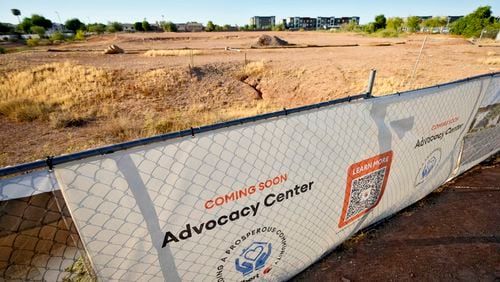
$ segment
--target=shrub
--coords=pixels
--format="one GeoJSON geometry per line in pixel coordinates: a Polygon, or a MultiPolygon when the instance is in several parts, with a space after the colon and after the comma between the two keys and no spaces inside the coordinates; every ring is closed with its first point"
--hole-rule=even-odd
{"type": "Polygon", "coordinates": [[[54,41],[61,41],[65,40],[65,38],[63,34],[59,32],[56,32],[51,35],[50,39],[54,41]]]}
{"type": "Polygon", "coordinates": [[[0,47],[0,54],[5,54],[6,52],[6,50],[2,47],[0,47]]]}
{"type": "Polygon", "coordinates": [[[93,23],[95,24],[90,24],[87,26],[87,30],[90,32],[94,32],[100,34],[105,32],[106,30],[106,25],[99,23],[93,23]]]}
{"type": "Polygon", "coordinates": [[[77,40],[85,40],[85,34],[83,30],[78,30],[75,35],[74,39],[77,40]]]}
{"type": "Polygon", "coordinates": [[[41,41],[37,38],[31,38],[26,41],[26,42],[28,46],[32,47],[37,46],[39,45],[39,41],[41,41]]]}
{"type": "Polygon", "coordinates": [[[399,33],[396,30],[392,29],[379,29],[381,30],[377,30],[377,33],[376,31],[375,36],[386,38],[392,37],[391,38],[399,37],[399,33]]]}
{"type": "Polygon", "coordinates": [[[164,23],[163,22],[162,26],[164,30],[164,31],[169,32],[176,32],[177,30],[177,26],[172,22],[169,21],[164,23]]]}
{"type": "Polygon", "coordinates": [[[46,30],[43,27],[39,26],[33,26],[30,28],[31,32],[32,32],[40,36],[41,39],[45,34],[46,30]]]}

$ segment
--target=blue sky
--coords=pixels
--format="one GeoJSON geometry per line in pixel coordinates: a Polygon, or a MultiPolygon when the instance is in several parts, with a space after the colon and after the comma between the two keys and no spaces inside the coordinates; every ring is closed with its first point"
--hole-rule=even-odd
{"type": "Polygon", "coordinates": [[[10,8],[20,9],[23,16],[29,16],[35,13],[41,14],[54,21],[59,22],[57,12],[63,22],[70,18],[76,17],[85,22],[102,22],[115,21],[132,23],[136,21],[141,21],[145,18],[151,22],[159,21],[163,19],[175,22],[196,21],[204,23],[211,19],[218,24],[235,24],[242,25],[247,24],[250,17],[254,15],[275,15],[279,19],[291,16],[361,16],[361,23],[371,22],[376,14],[384,14],[388,17],[395,16],[405,17],[409,15],[463,15],[469,13],[479,6],[490,5],[495,15],[500,16],[500,1],[472,0],[377,0],[345,0],[341,1],[316,0],[311,2],[302,0],[259,0],[239,1],[217,0],[164,1],[156,0],[147,1],[109,0],[64,1],[60,0],[43,1],[37,0],[0,0],[0,22],[17,23],[17,18],[10,14],[10,8]]]}

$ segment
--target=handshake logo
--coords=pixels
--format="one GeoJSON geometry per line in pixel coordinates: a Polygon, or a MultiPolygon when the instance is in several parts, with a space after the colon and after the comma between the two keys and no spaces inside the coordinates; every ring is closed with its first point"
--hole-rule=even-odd
{"type": "Polygon", "coordinates": [[[254,272],[263,268],[271,255],[272,249],[272,244],[265,242],[254,242],[249,246],[243,250],[239,257],[236,258],[235,262],[235,266],[236,270],[246,276],[254,272]]]}

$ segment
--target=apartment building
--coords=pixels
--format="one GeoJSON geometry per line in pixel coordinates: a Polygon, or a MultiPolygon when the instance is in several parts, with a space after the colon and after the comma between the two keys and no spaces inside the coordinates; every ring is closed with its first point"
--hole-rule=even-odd
{"type": "Polygon", "coordinates": [[[256,27],[256,29],[269,29],[273,26],[275,25],[275,16],[255,16],[251,18],[250,19],[250,25],[256,27]]]}
{"type": "Polygon", "coordinates": [[[287,18],[286,23],[286,27],[293,30],[302,29],[306,30],[325,29],[339,28],[345,24],[354,23],[358,25],[361,18],[356,16],[350,17],[332,17],[334,16],[326,17],[321,16],[316,18],[308,17],[291,17],[287,18]]]}

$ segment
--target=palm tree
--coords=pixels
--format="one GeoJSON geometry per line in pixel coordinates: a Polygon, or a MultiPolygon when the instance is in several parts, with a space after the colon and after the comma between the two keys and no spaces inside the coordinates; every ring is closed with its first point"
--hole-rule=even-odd
{"type": "Polygon", "coordinates": [[[15,16],[17,16],[18,20],[19,24],[20,23],[20,19],[21,11],[18,9],[11,9],[11,13],[15,16]]]}

